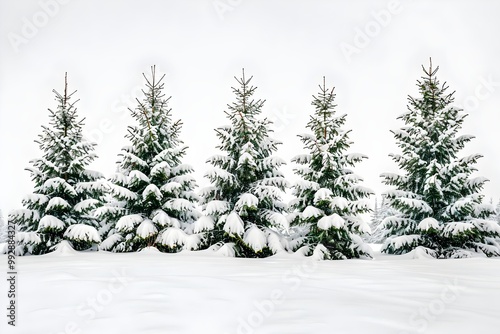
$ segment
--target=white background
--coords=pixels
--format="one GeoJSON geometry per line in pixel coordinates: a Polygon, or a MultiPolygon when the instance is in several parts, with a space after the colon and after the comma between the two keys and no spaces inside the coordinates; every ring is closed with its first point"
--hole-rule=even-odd
{"type": "MultiPolygon", "coordinates": [[[[206,169],[205,160],[216,151],[217,139],[213,128],[226,124],[224,109],[233,99],[230,87],[236,84],[232,76],[240,76],[243,66],[258,87],[255,97],[266,99],[263,114],[276,121],[275,137],[284,142],[277,154],[287,160],[301,152],[301,143],[296,135],[302,132],[312,111],[311,95],[316,94],[323,75],[327,77],[327,84],[336,86],[338,113],[348,113],[347,129],[352,129],[353,151],[367,154],[370,158],[355,169],[365,180],[365,184],[380,194],[385,188],[381,183],[379,173],[397,170],[387,154],[398,151],[390,131],[403,125],[395,118],[406,111],[407,94],[417,95],[416,80],[422,75],[421,64],[427,66],[429,57],[440,67],[438,77],[456,91],[456,104],[465,105],[469,115],[462,131],[477,137],[462,153],[482,153],[484,157],[477,166],[481,175],[489,178],[484,193],[488,199],[500,197],[500,184],[498,146],[500,135],[498,131],[500,98],[500,49],[498,41],[500,2],[492,1],[360,1],[223,0],[155,1],[40,0],[1,0],[0,5],[0,208],[6,213],[21,206],[21,198],[34,189],[27,168],[30,159],[42,156],[34,141],[41,132],[41,125],[48,123],[48,108],[56,108],[52,89],[63,90],[64,72],[68,72],[70,89],[77,89],[79,115],[86,118],[86,134],[98,142],[97,152],[99,159],[90,167],[108,175],[113,172],[120,148],[128,143],[123,136],[132,120],[124,107],[135,107],[135,103],[126,102],[137,95],[144,82],[141,74],[155,64],[160,72],[165,73],[166,94],[170,95],[174,118],[182,118],[184,125],[181,137],[190,146],[185,162],[194,165],[200,186],[208,183],[202,176],[206,169]],[[345,52],[346,48],[356,49],[356,53],[345,52]]],[[[290,163],[285,170],[290,180],[294,179],[290,163]]]]}

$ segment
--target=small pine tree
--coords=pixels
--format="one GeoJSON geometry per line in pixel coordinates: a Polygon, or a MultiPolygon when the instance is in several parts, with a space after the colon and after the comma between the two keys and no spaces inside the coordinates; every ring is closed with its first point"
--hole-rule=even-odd
{"type": "Polygon", "coordinates": [[[212,156],[207,161],[214,166],[206,175],[213,185],[201,190],[201,201],[205,215],[195,225],[195,231],[204,236],[206,246],[228,244],[237,257],[264,257],[282,249],[276,229],[276,225],[282,224],[287,219],[283,216],[286,206],[281,200],[282,194],[288,184],[278,167],[285,163],[283,159],[273,156],[280,142],[270,137],[270,122],[267,118],[261,119],[257,116],[261,114],[264,101],[252,99],[256,88],[250,84],[252,77],[246,80],[244,72],[242,78],[235,78],[240,87],[232,88],[237,100],[229,105],[226,114],[231,124],[215,130],[221,143],[217,148],[225,154],[212,156]]]}
{"type": "Polygon", "coordinates": [[[457,136],[466,116],[461,110],[452,106],[454,100],[453,93],[448,94],[446,84],[441,85],[436,77],[438,67],[434,69],[431,62],[428,70],[423,67],[424,75],[417,83],[421,95],[417,98],[409,97],[408,111],[399,117],[406,125],[402,128],[392,132],[403,154],[391,154],[392,158],[398,165],[402,173],[383,173],[384,183],[395,188],[386,193],[390,206],[402,214],[384,220],[384,227],[390,237],[383,247],[383,251],[392,254],[402,254],[419,247],[432,256],[450,258],[470,256],[472,251],[492,256],[500,254],[500,250],[495,239],[499,235],[500,229],[497,223],[486,219],[492,212],[491,206],[482,204],[483,197],[480,193],[487,178],[470,176],[476,170],[474,165],[482,155],[476,154],[458,158],[459,151],[474,137],[469,135],[457,136]]]}
{"type": "Polygon", "coordinates": [[[352,143],[349,139],[349,132],[342,129],[346,121],[346,114],[336,115],[336,109],[334,88],[328,90],[323,77],[323,85],[319,85],[320,93],[312,99],[315,110],[308,123],[307,127],[312,133],[298,135],[309,153],[296,156],[291,160],[300,165],[294,172],[302,178],[293,188],[293,194],[296,198],[292,203],[297,213],[292,223],[307,226],[306,242],[316,256],[326,259],[338,259],[357,258],[363,256],[370,256],[370,248],[361,240],[361,235],[369,231],[369,227],[360,216],[370,211],[368,198],[373,192],[360,184],[361,178],[350,169],[367,157],[362,154],[347,153],[352,143]]]}
{"type": "Polygon", "coordinates": [[[385,234],[387,231],[383,227],[385,218],[392,217],[398,215],[398,212],[391,207],[388,203],[388,201],[384,195],[379,205],[378,203],[378,198],[375,199],[375,206],[374,210],[371,215],[370,228],[372,233],[370,235],[366,240],[371,243],[375,243],[379,244],[384,243],[387,237],[385,234]]]}
{"type": "Polygon", "coordinates": [[[198,199],[194,192],[196,184],[194,178],[189,174],[194,170],[191,166],[181,163],[187,148],[179,138],[182,125],[181,120],[173,121],[171,110],[168,106],[170,98],[165,98],[163,76],[157,81],[155,65],[153,67],[151,80],[143,74],[146,81],[143,101],[137,100],[138,106],[131,113],[137,124],[129,126],[126,138],[132,143],[122,149],[117,173],[111,179],[110,201],[97,211],[97,216],[103,220],[104,229],[100,232],[108,236],[101,245],[101,249],[123,252],[137,251],[149,246],[154,246],[163,251],[174,252],[182,248],[194,249],[198,247],[199,241],[188,235],[185,230],[189,230],[190,224],[200,216],[195,205],[198,199]]]}
{"type": "Polygon", "coordinates": [[[19,245],[16,251],[19,254],[43,254],[50,251],[63,240],[69,241],[75,250],[87,250],[101,241],[97,229],[99,225],[97,220],[93,216],[93,210],[101,205],[106,187],[106,182],[101,174],[86,168],[96,157],[94,150],[95,144],[85,140],[82,135],[83,119],[79,119],[75,105],[71,100],[76,91],[69,94],[67,88],[67,80],[65,76],[65,86],[63,95],[54,90],[59,107],[54,111],[49,109],[50,122],[48,126],[43,126],[43,131],[37,142],[43,154],[42,158],[31,160],[32,167],[27,168],[35,184],[34,192],[23,199],[24,209],[13,211],[8,219],[18,225],[19,231],[17,235],[19,245]]]}

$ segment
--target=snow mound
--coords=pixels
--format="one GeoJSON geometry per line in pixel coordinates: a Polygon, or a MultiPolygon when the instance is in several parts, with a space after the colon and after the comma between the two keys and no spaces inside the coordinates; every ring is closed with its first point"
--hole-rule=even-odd
{"type": "Polygon", "coordinates": [[[152,246],[147,246],[149,247],[146,247],[140,250],[139,252],[148,254],[149,253],[153,253],[158,254],[156,253],[161,253],[156,247],[152,246]]]}
{"type": "Polygon", "coordinates": [[[208,249],[214,250],[213,251],[218,255],[219,255],[227,257],[235,257],[236,255],[236,253],[234,247],[235,247],[234,243],[226,243],[221,246],[217,245],[215,245],[208,249]]]}
{"type": "Polygon", "coordinates": [[[417,259],[433,259],[437,258],[437,252],[431,249],[421,246],[419,246],[414,249],[406,254],[400,256],[404,257],[402,258],[417,259]]]}
{"type": "Polygon", "coordinates": [[[70,243],[68,241],[64,240],[58,244],[53,247],[55,249],[50,254],[65,256],[69,256],[77,254],[78,252],[74,250],[70,243]]]}
{"type": "Polygon", "coordinates": [[[319,229],[326,230],[330,229],[332,227],[339,229],[344,227],[345,221],[343,218],[338,215],[338,214],[334,213],[333,215],[327,216],[322,217],[318,222],[317,225],[319,229]]]}
{"type": "Polygon", "coordinates": [[[230,234],[241,235],[244,233],[244,223],[240,217],[237,213],[233,211],[226,218],[226,220],[223,228],[226,232],[230,234]]]}
{"type": "Polygon", "coordinates": [[[246,231],[243,238],[245,243],[250,246],[253,250],[257,252],[262,250],[263,248],[267,246],[267,238],[265,233],[258,227],[254,224],[246,231]]]}
{"type": "Polygon", "coordinates": [[[311,258],[317,260],[324,260],[329,258],[329,251],[324,245],[320,243],[314,249],[311,258]]]}
{"type": "Polygon", "coordinates": [[[87,225],[83,224],[76,224],[68,227],[68,228],[64,234],[67,238],[74,240],[80,240],[92,242],[100,242],[101,240],[98,231],[92,226],[87,225]]]}
{"type": "Polygon", "coordinates": [[[63,230],[65,226],[64,222],[59,219],[58,218],[51,215],[46,215],[40,220],[38,230],[50,229],[59,230],[63,230]]]}

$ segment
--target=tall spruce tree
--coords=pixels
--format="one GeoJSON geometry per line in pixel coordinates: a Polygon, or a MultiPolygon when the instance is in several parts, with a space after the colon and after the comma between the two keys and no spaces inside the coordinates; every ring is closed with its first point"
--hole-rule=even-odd
{"type": "Polygon", "coordinates": [[[201,201],[205,215],[195,223],[195,232],[203,236],[206,246],[227,244],[229,254],[244,257],[264,257],[283,249],[279,240],[279,226],[287,220],[283,215],[286,206],[280,198],[288,184],[279,168],[285,161],[273,155],[280,142],[270,137],[270,129],[271,121],[266,118],[259,118],[265,101],[252,98],[256,88],[250,84],[252,77],[247,79],[243,70],[242,78],[236,78],[239,87],[232,88],[237,100],[228,106],[225,112],[230,122],[228,126],[219,127],[216,132],[220,140],[218,148],[223,154],[215,155],[207,160],[214,167],[206,173],[206,177],[211,181],[212,185],[201,191],[201,201]]]}
{"type": "Polygon", "coordinates": [[[194,249],[198,247],[199,242],[185,232],[199,216],[195,203],[199,200],[193,191],[196,185],[194,178],[190,174],[193,170],[192,166],[181,163],[187,148],[179,138],[182,125],[181,120],[173,121],[171,110],[168,106],[170,97],[165,98],[163,76],[158,80],[156,76],[156,69],[153,65],[150,79],[143,74],[146,81],[143,101],[137,99],[138,106],[130,112],[137,123],[129,128],[126,137],[132,144],[123,148],[120,157],[118,170],[111,178],[111,198],[107,204],[97,210],[97,216],[102,219],[105,227],[101,232],[108,236],[101,245],[101,249],[123,252],[137,251],[148,246],[154,246],[163,251],[174,252],[183,248],[194,249]]]}
{"type": "Polygon", "coordinates": [[[323,84],[319,86],[320,90],[318,95],[313,97],[314,112],[306,126],[312,133],[298,135],[309,153],[296,156],[291,160],[299,165],[294,172],[302,178],[293,187],[293,194],[296,198],[292,203],[297,213],[292,223],[307,226],[306,244],[310,246],[310,252],[316,256],[325,259],[338,259],[357,258],[363,256],[370,256],[370,249],[362,240],[360,235],[369,232],[369,228],[360,215],[370,212],[368,198],[373,192],[359,183],[363,180],[350,169],[367,157],[361,154],[353,153],[347,153],[352,143],[349,138],[350,131],[346,131],[342,128],[346,121],[346,114],[337,115],[336,110],[334,88],[328,89],[323,77],[323,84]]]}
{"type": "Polygon", "coordinates": [[[101,174],[86,168],[96,157],[94,150],[95,144],[87,141],[83,138],[82,131],[84,119],[79,119],[75,105],[78,100],[71,102],[73,95],[77,92],[68,93],[67,80],[66,75],[63,95],[54,90],[58,105],[56,110],[49,109],[50,115],[50,121],[48,126],[42,126],[43,130],[37,142],[43,154],[42,158],[31,160],[32,167],[27,168],[35,184],[34,192],[23,199],[24,209],[14,211],[10,214],[8,219],[18,225],[19,231],[17,235],[19,243],[16,252],[20,254],[42,254],[50,251],[63,240],[69,241],[75,250],[86,250],[96,245],[101,240],[98,233],[99,223],[93,216],[94,209],[101,205],[106,188],[106,182],[101,174]]]}
{"type": "Polygon", "coordinates": [[[499,236],[500,230],[498,223],[486,219],[492,212],[492,206],[482,204],[483,197],[480,193],[487,178],[471,176],[477,170],[474,166],[481,155],[475,154],[459,158],[459,151],[475,137],[468,135],[458,135],[466,116],[461,109],[451,106],[454,100],[453,93],[448,93],[446,83],[441,85],[436,76],[439,67],[433,69],[431,61],[428,70],[423,67],[424,75],[417,83],[420,95],[416,98],[409,96],[408,111],[399,117],[406,125],[393,133],[402,153],[390,155],[400,168],[401,173],[389,173],[381,174],[386,184],[394,187],[386,193],[390,205],[400,213],[384,220],[384,227],[390,237],[384,245],[383,252],[401,254],[411,251],[417,247],[434,257],[447,258],[467,257],[476,252],[491,256],[500,254],[500,250],[495,239],[499,236]]]}

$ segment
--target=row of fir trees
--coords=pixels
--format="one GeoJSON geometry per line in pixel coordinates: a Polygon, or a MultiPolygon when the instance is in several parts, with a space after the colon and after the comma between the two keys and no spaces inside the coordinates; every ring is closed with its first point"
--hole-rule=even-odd
{"type": "MultiPolygon", "coordinates": [[[[362,217],[371,212],[369,198],[373,192],[361,184],[362,180],[352,169],[367,156],[350,152],[349,131],[344,129],[347,115],[336,112],[334,88],[328,88],[324,79],[312,101],[313,112],[306,126],[308,133],[299,135],[306,153],[293,158],[300,181],[290,185],[280,170],[285,161],[274,155],[280,142],[271,136],[271,121],[261,115],[264,101],[254,97],[256,89],[244,72],[233,91],[235,99],[226,109],[228,124],[214,130],[221,143],[217,146],[220,153],[207,159],[212,167],[205,174],[212,184],[197,192],[192,166],[183,163],[186,147],[180,137],[181,121],[174,119],[164,92],[163,76],[158,78],[153,66],[151,76],[144,76],[146,84],[143,97],[131,113],[136,122],[128,128],[128,145],[122,148],[116,173],[107,179],[101,174],[86,168],[95,158],[94,145],[82,136],[83,119],[78,116],[73,93],[68,92],[66,79],[63,94],[54,91],[58,108],[49,111],[50,123],[43,128],[38,140],[42,156],[31,161],[30,174],[35,185],[33,193],[23,199],[23,209],[12,211],[7,218],[18,225],[16,254],[45,254],[64,244],[79,250],[105,250],[117,252],[133,252],[152,246],[164,252],[209,249],[228,256],[265,257],[280,252],[298,252],[321,259],[341,259],[371,257],[370,247],[364,242],[371,229],[362,217]],[[289,203],[283,203],[284,192],[291,188],[294,199],[289,203]]],[[[479,154],[462,157],[458,152],[474,137],[458,134],[466,116],[461,109],[453,107],[453,94],[447,93],[447,85],[439,83],[432,63],[418,82],[419,97],[409,97],[408,110],[400,118],[405,125],[392,133],[402,152],[390,155],[401,171],[396,174],[383,174],[384,183],[392,188],[384,194],[386,213],[372,237],[385,240],[382,251],[393,255],[414,251],[438,258],[466,257],[475,254],[490,256],[500,256],[500,225],[489,218],[494,212],[493,206],[483,204],[480,192],[487,179],[471,176],[479,154]]]]}

